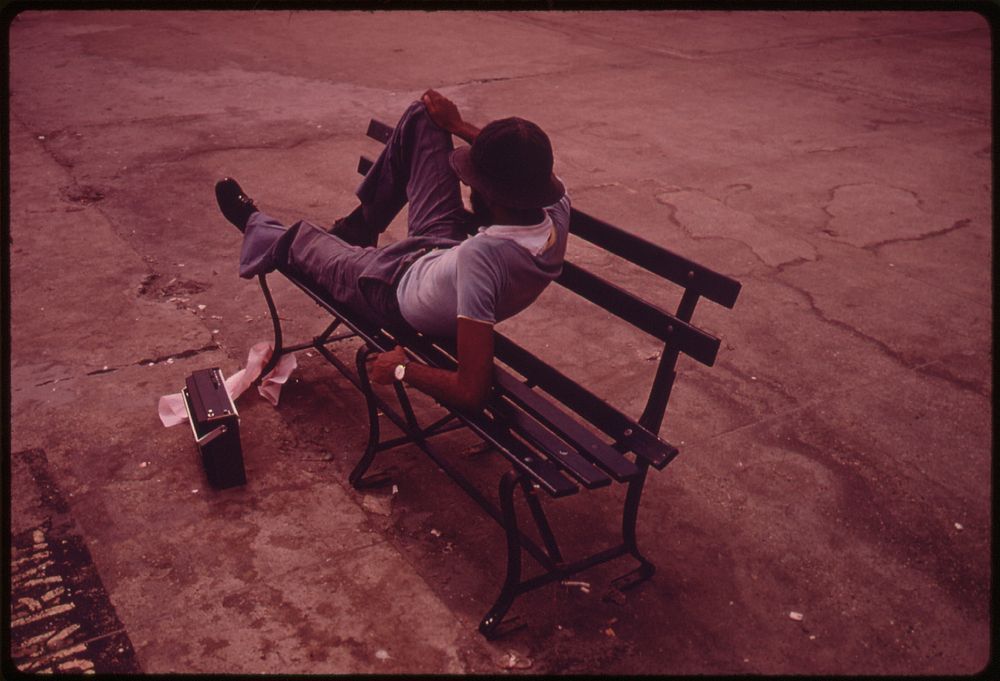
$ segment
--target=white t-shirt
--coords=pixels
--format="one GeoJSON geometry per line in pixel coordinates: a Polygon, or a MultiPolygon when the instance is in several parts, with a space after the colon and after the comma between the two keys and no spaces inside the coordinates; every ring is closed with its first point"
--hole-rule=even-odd
{"type": "Polygon", "coordinates": [[[532,303],[550,282],[560,274],[567,241],[571,200],[565,195],[559,202],[544,209],[545,217],[542,222],[531,226],[497,225],[484,228],[455,247],[430,252],[419,259],[405,272],[396,288],[401,316],[415,329],[430,336],[455,336],[457,317],[463,317],[493,324],[516,314],[532,303]]]}

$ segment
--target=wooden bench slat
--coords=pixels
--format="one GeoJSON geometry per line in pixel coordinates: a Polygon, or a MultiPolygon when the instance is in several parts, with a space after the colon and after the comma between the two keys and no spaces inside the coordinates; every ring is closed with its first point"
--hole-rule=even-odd
{"type": "Polygon", "coordinates": [[[660,471],[679,454],[679,450],[674,446],[661,440],[645,428],[640,426],[632,430],[632,434],[625,437],[621,442],[621,446],[626,450],[631,450],[648,461],[660,471]]]}
{"type": "Polygon", "coordinates": [[[601,440],[564,412],[556,408],[553,404],[505,371],[498,369],[495,373],[495,384],[508,396],[532,415],[544,421],[553,431],[576,447],[578,451],[603,469],[619,482],[625,482],[639,474],[639,469],[620,452],[601,440]]]}
{"type": "Polygon", "coordinates": [[[563,270],[557,282],[642,330],[662,340],[707,366],[713,366],[721,341],[708,333],[681,320],[675,316],[592,274],[572,263],[564,261],[563,270]]]}
{"type": "Polygon", "coordinates": [[[540,456],[526,445],[515,438],[502,427],[482,414],[474,417],[467,417],[470,423],[487,441],[491,442],[507,455],[506,458],[529,475],[529,477],[554,497],[562,497],[578,492],[579,488],[576,484],[562,475],[558,466],[548,459],[540,456]]]}
{"type": "MultiPolygon", "coordinates": [[[[611,482],[591,462],[596,456],[604,459],[602,467],[610,472],[617,481],[626,481],[639,472],[633,463],[574,421],[571,417],[560,411],[542,396],[534,393],[500,367],[495,367],[495,377],[505,376],[510,380],[503,383],[507,386],[506,393],[518,395],[517,403],[529,403],[533,408],[529,411],[538,415],[544,423],[544,428],[555,429],[555,435],[566,440],[566,444],[554,436],[547,436],[536,429],[530,417],[518,418],[516,411],[506,414],[511,417],[515,432],[529,440],[547,457],[556,462],[575,478],[589,488],[602,486],[611,482]],[[554,418],[559,425],[553,424],[554,418]],[[530,397],[524,397],[525,391],[530,397]]],[[[419,350],[423,360],[435,366],[452,369],[456,365],[452,357],[455,352],[454,339],[439,339],[432,341],[427,337],[407,335],[405,339],[407,348],[419,350]]],[[[503,404],[492,403],[502,411],[503,404]]]]}
{"type": "MultiPolygon", "coordinates": [[[[555,461],[588,488],[599,487],[610,482],[603,473],[592,465],[595,456],[602,457],[606,463],[601,467],[609,470],[617,481],[626,481],[639,472],[633,463],[574,421],[571,417],[560,411],[542,396],[534,393],[500,367],[495,367],[495,379],[505,375],[510,381],[502,381],[507,388],[504,393],[518,395],[517,404],[529,403],[533,408],[529,410],[540,417],[544,424],[535,425],[532,418],[526,415],[521,419],[515,410],[508,410],[505,415],[510,416],[515,432],[529,440],[539,449],[541,454],[555,461]],[[555,435],[540,433],[537,428],[554,429],[555,435]],[[553,424],[554,418],[559,425],[553,424]],[[529,396],[526,400],[525,391],[529,396]]],[[[426,337],[405,335],[405,346],[418,351],[422,359],[432,365],[454,370],[455,363],[452,358],[455,352],[454,339],[437,339],[433,341],[426,337]]],[[[503,405],[493,401],[490,405],[503,411],[503,405]]]]}
{"type": "Polygon", "coordinates": [[[549,459],[557,463],[589,490],[609,485],[612,480],[582,456],[574,446],[565,442],[513,403],[504,398],[499,398],[489,405],[520,435],[528,440],[536,447],[545,452],[549,459]]]}
{"type": "MultiPolygon", "coordinates": [[[[494,373],[498,386],[503,385],[502,392],[515,398],[517,404],[530,407],[527,411],[539,418],[546,428],[565,441],[545,436],[532,429],[530,419],[521,420],[513,416],[514,431],[528,439],[546,456],[566,468],[567,472],[586,486],[604,486],[603,473],[592,465],[596,459],[601,469],[606,470],[619,482],[627,481],[639,472],[635,465],[616,450],[554,406],[543,396],[536,393],[501,368],[496,366],[494,373]]],[[[431,339],[427,337],[402,334],[400,338],[409,349],[417,351],[423,360],[434,366],[454,369],[454,339],[431,339]]],[[[503,411],[503,405],[494,403],[499,409],[503,411]]]]}
{"type": "MultiPolygon", "coordinates": [[[[575,493],[580,488],[561,474],[560,467],[554,464],[544,456],[513,437],[503,428],[498,426],[484,413],[471,413],[452,410],[471,427],[480,432],[480,436],[493,444],[504,454],[506,458],[526,473],[534,481],[555,498],[575,493]]],[[[454,354],[454,348],[445,343],[404,331],[389,330],[395,340],[401,343],[420,360],[429,365],[454,370],[456,361],[447,353],[454,354]]],[[[380,328],[375,337],[384,336],[380,328]]]]}
{"type": "Polygon", "coordinates": [[[371,119],[368,127],[366,133],[367,136],[384,144],[387,143],[392,133],[394,128],[375,119],[371,119]]]}
{"type": "Polygon", "coordinates": [[[531,381],[615,440],[625,443],[634,443],[639,446],[630,448],[660,470],[677,454],[677,448],[661,439],[577,383],[498,332],[495,332],[496,356],[524,376],[529,377],[531,381]]]}
{"type": "Polygon", "coordinates": [[[658,245],[573,208],[571,212],[570,233],[584,239],[649,271],[696,292],[700,295],[728,308],[733,307],[741,289],[740,282],[712,270],[658,245]]]}

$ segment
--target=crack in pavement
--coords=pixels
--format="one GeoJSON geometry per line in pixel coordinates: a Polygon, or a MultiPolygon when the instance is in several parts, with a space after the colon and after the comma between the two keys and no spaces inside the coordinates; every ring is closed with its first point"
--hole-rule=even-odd
{"type": "Polygon", "coordinates": [[[807,149],[803,152],[806,154],[834,153],[838,153],[855,149],[865,149],[870,148],[863,145],[845,145],[847,146],[827,147],[822,147],[814,149],[807,149]]]}
{"type": "Polygon", "coordinates": [[[864,41],[889,37],[916,38],[926,35],[939,35],[943,33],[969,33],[970,29],[956,29],[949,31],[922,31],[860,36],[855,35],[774,46],[764,46],[696,55],[692,53],[634,42],[624,43],[589,27],[558,25],[546,17],[510,15],[507,19],[540,27],[577,39],[582,35],[596,43],[603,43],[618,49],[623,49],[638,53],[657,55],[693,62],[705,62],[716,60],[717,64],[762,77],[796,84],[826,93],[840,90],[879,101],[886,101],[896,104],[919,105],[921,109],[975,123],[988,124],[990,119],[976,112],[957,107],[924,102],[917,102],[882,90],[878,91],[856,87],[840,82],[832,82],[792,72],[749,67],[742,54],[783,49],[801,49],[809,46],[839,41],[864,41]],[[735,62],[731,57],[738,58],[735,62]]]}
{"type": "Polygon", "coordinates": [[[838,191],[851,187],[862,187],[872,185],[878,187],[883,187],[896,190],[911,195],[915,202],[916,208],[924,209],[924,202],[921,198],[918,192],[906,187],[902,187],[884,182],[851,182],[833,186],[828,192],[827,202],[822,207],[825,212],[833,217],[828,210],[828,206],[836,200],[836,195],[838,191]]]}
{"type": "MultiPolygon", "coordinates": [[[[854,188],[866,188],[870,190],[879,190],[890,189],[907,195],[912,198],[914,208],[918,211],[924,212],[924,202],[917,191],[907,188],[881,182],[853,182],[836,185],[828,190],[825,203],[819,205],[826,218],[817,231],[827,235],[834,243],[855,248],[870,250],[871,244],[858,244],[852,241],[836,238],[842,234],[833,228],[834,221],[840,219],[846,219],[846,216],[835,213],[832,209],[833,204],[839,201],[838,194],[844,190],[854,188]]],[[[879,246],[896,241],[912,240],[916,237],[907,236],[888,239],[875,243],[879,246]]],[[[849,206],[852,202],[848,198],[849,206]]],[[[890,215],[894,214],[890,209],[890,215]]]]}
{"type": "Polygon", "coordinates": [[[73,377],[71,376],[58,377],[60,378],[51,379],[35,384],[34,387],[40,387],[51,384],[57,383],[63,381],[69,380],[73,377]]]}
{"type": "MultiPolygon", "coordinates": [[[[101,368],[85,372],[84,376],[95,376],[114,372],[130,366],[151,366],[165,362],[170,363],[174,360],[192,357],[202,353],[221,349],[220,345],[214,341],[200,348],[193,348],[150,359],[145,358],[136,362],[114,366],[106,365],[101,368]]],[[[75,376],[65,376],[51,379],[33,385],[39,387],[65,381],[72,380],[75,376]]]]}
{"type": "Polygon", "coordinates": [[[134,364],[141,365],[149,366],[171,360],[181,359],[191,357],[204,352],[221,349],[220,345],[214,341],[200,348],[190,349],[179,352],[166,355],[152,359],[142,359],[134,364]]]}
{"type": "Polygon", "coordinates": [[[777,274],[783,274],[788,269],[806,264],[822,262],[823,258],[822,254],[817,254],[815,260],[811,260],[803,257],[800,257],[790,261],[779,264],[775,269],[777,274]]]}
{"type": "Polygon", "coordinates": [[[801,295],[807,302],[813,315],[820,321],[845,331],[866,343],[874,346],[886,356],[899,364],[904,368],[944,380],[961,390],[974,393],[984,397],[990,398],[990,388],[984,388],[976,382],[953,375],[946,370],[941,360],[932,360],[918,364],[908,360],[901,352],[894,349],[880,339],[864,332],[848,323],[828,316],[816,303],[812,294],[807,290],[789,283],[775,279],[774,283],[781,285],[801,295]]]}
{"type": "MultiPolygon", "coordinates": [[[[121,365],[113,367],[107,366],[85,373],[86,377],[114,372],[127,366],[137,365],[142,366],[151,366],[161,363],[191,357],[204,352],[221,349],[219,344],[214,341],[199,348],[193,348],[153,358],[145,358],[133,363],[121,365]]],[[[72,182],[71,186],[78,186],[78,179],[59,160],[54,151],[44,144],[44,140],[38,140],[37,136],[33,136],[35,143],[39,145],[44,153],[56,163],[65,168],[65,173],[72,182]]],[[[150,268],[146,275],[140,283],[138,295],[142,296],[149,293],[152,285],[161,275],[150,268]]],[[[107,224],[114,234],[118,234],[115,223],[105,212],[101,206],[89,202],[84,205],[89,209],[95,210],[107,224]]],[[[139,253],[135,246],[131,243],[118,237],[123,244],[149,266],[150,256],[139,253]]],[[[25,131],[29,129],[17,114],[11,113],[10,122],[16,121],[25,131]]],[[[47,384],[67,380],[73,377],[65,377],[43,382],[35,387],[40,387],[47,384]]]]}
{"type": "MultiPolygon", "coordinates": [[[[33,137],[40,142],[45,150],[57,164],[68,170],[74,168],[76,164],[64,157],[54,148],[50,147],[49,142],[70,134],[79,135],[82,130],[104,131],[138,123],[162,123],[168,125],[190,122],[203,122],[210,125],[213,118],[231,119],[232,115],[228,113],[206,113],[175,116],[151,117],[105,123],[80,125],[73,128],[66,127],[45,133],[32,133],[33,137]]],[[[193,149],[182,148],[181,152],[168,157],[163,153],[156,162],[143,162],[144,167],[156,167],[190,160],[199,156],[236,151],[288,151],[313,143],[318,143],[348,138],[347,132],[328,132],[297,136],[290,139],[264,144],[204,146],[193,149]]],[[[356,135],[349,135],[353,140],[356,135]]]]}
{"type": "Polygon", "coordinates": [[[892,120],[878,119],[870,119],[865,125],[866,128],[871,131],[881,131],[882,126],[889,125],[911,124],[913,125],[925,123],[923,120],[910,120],[897,118],[892,120]]]}
{"type": "Polygon", "coordinates": [[[457,82],[452,84],[454,87],[474,84],[482,84],[496,82],[500,82],[523,79],[529,78],[540,75],[552,75],[552,73],[540,73],[538,74],[527,74],[508,76],[477,78],[457,82]]]}
{"type": "MultiPolygon", "coordinates": [[[[827,406],[831,401],[841,396],[866,392],[868,388],[881,385],[885,381],[880,377],[858,383],[831,389],[827,392],[818,392],[815,397],[798,403],[788,408],[749,422],[736,425],[727,429],[700,439],[691,439],[686,442],[686,449],[710,444],[716,440],[734,434],[759,426],[764,427],[800,412],[807,411],[815,407],[827,406]]],[[[906,367],[915,371],[927,373],[946,380],[951,380],[948,376],[934,374],[932,367],[940,362],[940,360],[931,360],[925,363],[906,367]]],[[[731,366],[725,365],[726,370],[733,371],[731,366]]],[[[979,392],[973,388],[971,392],[979,392]]]]}
{"type": "Polygon", "coordinates": [[[863,248],[872,252],[876,252],[885,246],[905,242],[917,242],[944,235],[968,227],[973,221],[967,218],[957,221],[948,227],[911,237],[901,237],[888,239],[863,246],[863,248]]]}
{"type": "MultiPolygon", "coordinates": [[[[956,606],[973,616],[980,616],[985,606],[983,597],[988,590],[977,572],[978,565],[971,564],[951,543],[937,532],[934,522],[915,523],[907,515],[907,508],[925,520],[928,514],[919,505],[921,497],[911,496],[906,490],[906,482],[897,480],[896,487],[881,478],[888,473],[877,456],[872,456],[848,440],[839,438],[835,430],[822,423],[820,434],[822,446],[811,441],[807,431],[797,428],[778,433],[782,449],[809,459],[830,472],[839,485],[837,507],[844,510],[838,521],[861,541],[871,542],[899,561],[931,576],[934,584],[947,593],[956,606]],[[862,506],[866,512],[853,514],[846,510],[862,506]]],[[[933,486],[942,488],[938,480],[925,475],[925,480],[933,486]]]]}
{"type": "MultiPolygon", "coordinates": [[[[822,224],[813,231],[827,235],[825,241],[880,256],[883,248],[898,244],[919,242],[947,235],[977,225],[972,218],[958,219],[949,226],[913,234],[896,236],[866,243],[864,238],[872,236],[869,229],[859,232],[852,225],[873,220],[887,220],[891,222],[890,230],[898,232],[910,226],[936,221],[938,216],[926,212],[924,202],[918,192],[904,187],[882,183],[862,182],[837,185],[828,190],[826,202],[819,205],[825,216],[822,224]],[[905,205],[883,205],[881,213],[850,212],[858,208],[851,206],[858,200],[849,198],[841,202],[840,191],[851,188],[866,188],[875,190],[890,189],[910,197],[905,205]],[[834,212],[833,207],[836,202],[848,205],[847,213],[834,212]],[[834,229],[835,220],[842,225],[834,229]]],[[[896,273],[931,286],[937,287],[966,299],[978,305],[983,304],[979,300],[970,297],[968,293],[950,286],[947,280],[926,279],[902,272],[897,267],[896,273]]],[[[883,204],[891,204],[890,197],[884,195],[881,199],[883,204]]]]}
{"type": "Polygon", "coordinates": [[[75,126],[66,126],[46,131],[37,131],[30,133],[35,137],[43,141],[56,140],[64,136],[80,136],[82,130],[92,130],[119,129],[124,126],[147,123],[165,123],[171,125],[197,122],[206,118],[209,114],[178,114],[147,117],[141,117],[97,123],[83,124],[75,126]]]}
{"type": "Polygon", "coordinates": [[[305,135],[286,141],[277,141],[273,143],[250,145],[237,145],[204,147],[184,152],[178,155],[168,157],[164,154],[162,160],[146,163],[146,167],[157,167],[190,160],[201,156],[234,151],[290,151],[300,147],[323,143],[340,138],[345,138],[347,134],[339,133],[331,133],[327,134],[305,135]]]}
{"type": "Polygon", "coordinates": [[[876,101],[886,102],[896,105],[902,104],[910,108],[915,108],[972,123],[987,125],[991,122],[988,116],[984,117],[976,111],[895,95],[884,90],[876,92],[841,82],[832,82],[818,78],[810,77],[797,73],[777,70],[769,71],[744,67],[744,70],[761,77],[796,85],[827,94],[837,91],[847,92],[857,96],[869,98],[876,101]]]}
{"type": "Polygon", "coordinates": [[[91,371],[86,373],[87,376],[97,375],[105,373],[110,373],[118,370],[121,367],[110,367],[106,366],[101,369],[91,371]]]}
{"type": "Polygon", "coordinates": [[[804,40],[766,46],[736,49],[714,52],[710,56],[734,55],[753,52],[809,48],[851,41],[861,42],[891,38],[901,38],[906,39],[964,33],[978,33],[976,29],[959,28],[947,30],[932,30],[904,32],[894,32],[837,36],[812,40],[804,40]]]}
{"type": "Polygon", "coordinates": [[[667,220],[692,241],[719,240],[733,242],[747,249],[761,264],[772,269],[804,260],[815,260],[818,256],[815,245],[798,237],[791,237],[749,212],[733,209],[728,206],[725,199],[720,201],[702,190],[670,188],[656,192],[653,197],[657,203],[667,208],[667,220]],[[727,230],[740,236],[718,235],[696,235],[693,227],[688,227],[678,219],[677,214],[680,208],[666,195],[685,192],[703,197],[710,204],[684,207],[695,217],[704,220],[706,216],[716,205],[727,209],[731,213],[724,216],[712,215],[713,224],[728,224],[727,230]],[[761,234],[769,232],[778,238],[769,241],[761,238],[761,234]],[[768,248],[774,244],[778,246],[768,248]]]}

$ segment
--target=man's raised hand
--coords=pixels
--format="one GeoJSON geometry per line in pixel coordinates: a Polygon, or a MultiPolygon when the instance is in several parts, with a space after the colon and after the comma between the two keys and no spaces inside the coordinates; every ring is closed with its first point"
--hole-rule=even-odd
{"type": "Polygon", "coordinates": [[[428,89],[422,96],[422,101],[425,105],[432,120],[441,128],[453,134],[460,134],[464,127],[464,122],[458,108],[451,100],[432,89],[428,89]]]}

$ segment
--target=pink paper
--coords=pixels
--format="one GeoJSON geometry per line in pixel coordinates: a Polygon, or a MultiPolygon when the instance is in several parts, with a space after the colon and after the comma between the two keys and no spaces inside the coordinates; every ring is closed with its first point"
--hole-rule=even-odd
{"type": "MultiPolygon", "coordinates": [[[[273,351],[272,342],[258,342],[251,347],[245,367],[224,380],[227,391],[234,402],[257,378],[273,351]]],[[[273,370],[266,375],[258,387],[258,393],[277,407],[281,388],[298,364],[293,352],[282,356],[273,370]]],[[[158,407],[159,418],[165,427],[170,427],[188,420],[182,393],[162,396],[159,400],[158,407]]]]}

